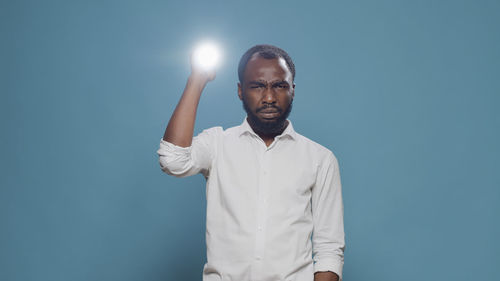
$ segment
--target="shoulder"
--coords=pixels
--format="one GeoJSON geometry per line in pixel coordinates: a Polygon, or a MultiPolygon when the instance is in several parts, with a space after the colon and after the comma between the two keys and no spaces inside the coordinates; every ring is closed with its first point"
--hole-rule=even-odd
{"type": "Polygon", "coordinates": [[[311,139],[296,132],[297,139],[298,143],[302,146],[312,155],[316,156],[319,162],[326,164],[333,163],[334,165],[338,165],[338,161],[335,155],[332,150],[321,144],[311,139]]]}
{"type": "Polygon", "coordinates": [[[205,143],[203,144],[215,143],[220,137],[223,131],[223,128],[219,126],[214,126],[216,127],[212,127],[204,129],[196,135],[193,138],[193,143],[196,144],[205,143]]]}
{"type": "Polygon", "coordinates": [[[220,126],[216,126],[208,128],[202,130],[198,135],[214,135],[222,133],[225,130],[220,126]]]}
{"type": "Polygon", "coordinates": [[[230,127],[224,130],[223,133],[224,136],[228,136],[237,135],[240,131],[240,127],[242,126],[238,125],[236,126],[230,127]]]}
{"type": "Polygon", "coordinates": [[[213,126],[215,127],[210,127],[202,130],[197,136],[196,134],[196,138],[208,138],[217,139],[225,137],[232,135],[236,135],[239,131],[239,126],[235,126],[228,128],[225,129],[221,126],[213,126]]]}

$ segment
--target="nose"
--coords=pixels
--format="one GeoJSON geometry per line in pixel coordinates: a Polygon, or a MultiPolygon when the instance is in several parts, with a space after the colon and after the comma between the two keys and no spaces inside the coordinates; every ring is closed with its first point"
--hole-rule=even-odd
{"type": "Polygon", "coordinates": [[[263,103],[269,103],[271,104],[276,103],[276,94],[272,87],[266,87],[266,88],[263,93],[263,103]]]}

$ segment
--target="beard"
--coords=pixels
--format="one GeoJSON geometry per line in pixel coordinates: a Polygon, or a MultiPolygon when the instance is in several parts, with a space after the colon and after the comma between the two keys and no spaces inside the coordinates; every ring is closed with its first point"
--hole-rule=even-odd
{"type": "Polygon", "coordinates": [[[284,111],[274,106],[261,107],[257,109],[257,113],[258,112],[264,109],[271,108],[278,110],[279,114],[279,117],[273,120],[263,121],[255,114],[251,110],[243,97],[243,107],[247,114],[250,123],[252,128],[256,133],[260,133],[266,135],[275,135],[279,134],[284,130],[286,123],[288,117],[291,112],[293,101],[293,99],[291,100],[289,105],[284,111]]]}

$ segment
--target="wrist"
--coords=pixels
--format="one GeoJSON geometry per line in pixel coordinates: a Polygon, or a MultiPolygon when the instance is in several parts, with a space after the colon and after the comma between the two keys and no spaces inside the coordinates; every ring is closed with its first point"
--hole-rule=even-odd
{"type": "Polygon", "coordinates": [[[215,71],[207,71],[195,68],[192,68],[191,71],[190,75],[190,79],[192,79],[198,81],[199,81],[205,84],[212,80],[213,80],[215,71]]]}
{"type": "Polygon", "coordinates": [[[198,90],[202,91],[209,81],[209,80],[206,75],[205,75],[198,73],[191,73],[188,79],[187,83],[189,87],[193,87],[198,89],[198,90]]]}

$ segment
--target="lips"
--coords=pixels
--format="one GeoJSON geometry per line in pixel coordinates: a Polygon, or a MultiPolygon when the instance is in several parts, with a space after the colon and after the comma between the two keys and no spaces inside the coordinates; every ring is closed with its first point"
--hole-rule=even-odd
{"type": "Polygon", "coordinates": [[[277,108],[273,107],[270,107],[262,109],[258,112],[263,113],[277,113],[280,111],[277,108]]]}
{"type": "Polygon", "coordinates": [[[273,110],[268,109],[266,110],[261,110],[259,113],[260,117],[264,119],[273,119],[278,118],[279,114],[279,111],[273,109],[273,110]]]}

